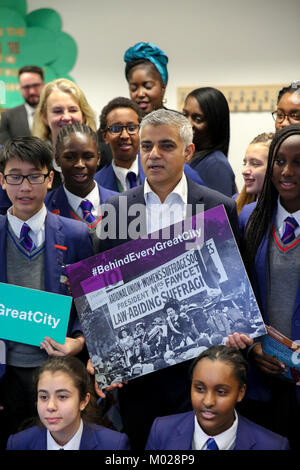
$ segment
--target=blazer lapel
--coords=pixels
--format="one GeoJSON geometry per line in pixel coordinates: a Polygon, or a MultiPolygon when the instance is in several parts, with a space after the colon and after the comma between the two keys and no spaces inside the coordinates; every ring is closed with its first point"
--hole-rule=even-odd
{"type": "Polygon", "coordinates": [[[88,425],[84,424],[83,427],[83,431],[79,450],[92,450],[96,448],[97,448],[98,444],[94,434],[92,430],[88,425]]]}
{"type": "Polygon", "coordinates": [[[238,419],[239,419],[236,438],[236,442],[234,450],[250,450],[254,448],[255,448],[256,442],[251,432],[251,428],[243,418],[242,416],[238,415],[238,419]]]}
{"type": "Polygon", "coordinates": [[[28,450],[47,450],[47,429],[45,428],[37,428],[33,428],[36,430],[36,438],[33,438],[31,442],[30,449],[28,450]]]}
{"type": "Polygon", "coordinates": [[[59,217],[47,211],[47,214],[45,224],[45,231],[46,235],[45,242],[45,291],[59,293],[61,285],[60,278],[63,271],[64,261],[64,251],[56,247],[64,246],[65,240],[64,234],[62,232],[59,217]]]}
{"type": "MultiPolygon", "coordinates": [[[[4,216],[0,218],[0,249],[1,253],[5,254],[6,252],[6,246],[7,226],[7,218],[8,217],[4,216]]],[[[6,256],[2,256],[2,258],[0,264],[0,282],[6,282],[6,256]]]]}
{"type": "Polygon", "coordinates": [[[194,412],[187,412],[183,418],[183,420],[177,425],[175,430],[174,435],[170,440],[170,449],[185,450],[190,450],[192,446],[192,442],[194,430],[194,412]]]}

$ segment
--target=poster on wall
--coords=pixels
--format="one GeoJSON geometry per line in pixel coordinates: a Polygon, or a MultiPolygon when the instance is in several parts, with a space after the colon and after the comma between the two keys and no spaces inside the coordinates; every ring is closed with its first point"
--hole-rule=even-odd
{"type": "Polygon", "coordinates": [[[128,242],[112,249],[67,267],[67,273],[91,360],[95,369],[95,377],[101,389],[115,382],[123,382],[193,358],[212,344],[223,344],[230,333],[237,331],[253,338],[266,334],[263,321],[252,290],[223,205],[189,218],[181,224],[181,229],[169,238],[147,238],[128,242]]]}

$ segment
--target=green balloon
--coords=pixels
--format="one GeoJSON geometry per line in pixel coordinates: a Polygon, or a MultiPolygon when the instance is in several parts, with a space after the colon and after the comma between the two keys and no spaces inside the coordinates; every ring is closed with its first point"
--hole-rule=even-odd
{"type": "Polygon", "coordinates": [[[25,0],[0,0],[0,7],[6,7],[13,10],[17,11],[18,13],[24,17],[26,16],[27,10],[27,1],[25,0]]]}
{"type": "Polygon", "coordinates": [[[55,32],[60,32],[62,27],[61,19],[58,13],[54,9],[40,8],[42,9],[35,10],[30,13],[26,16],[26,21],[28,26],[37,26],[55,32]]]}

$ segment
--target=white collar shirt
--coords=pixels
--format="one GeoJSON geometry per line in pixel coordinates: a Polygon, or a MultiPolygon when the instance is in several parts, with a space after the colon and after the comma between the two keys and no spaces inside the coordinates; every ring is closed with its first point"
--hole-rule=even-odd
{"type": "Polygon", "coordinates": [[[101,211],[101,204],[99,190],[96,181],[93,189],[84,199],[72,193],[66,189],[65,184],[63,187],[69,204],[73,211],[81,217],[83,217],[83,212],[80,205],[83,200],[88,200],[92,203],[93,207],[91,213],[96,217],[100,215],[101,211]]]}
{"type": "Polygon", "coordinates": [[[196,415],[195,415],[194,419],[195,421],[193,438],[192,442],[192,446],[193,450],[206,450],[206,443],[209,438],[213,437],[217,445],[219,450],[233,450],[235,446],[236,436],[238,424],[238,415],[234,409],[235,419],[232,426],[223,432],[215,436],[210,436],[205,433],[199,424],[196,415]]]}
{"type": "Polygon", "coordinates": [[[50,433],[48,429],[47,431],[47,450],[79,450],[82,436],[83,428],[83,423],[81,419],[79,428],[75,434],[68,443],[63,446],[59,445],[53,438],[50,433]]]}
{"type": "Polygon", "coordinates": [[[290,216],[294,218],[298,222],[299,226],[295,229],[295,237],[297,238],[300,234],[300,210],[296,211],[295,213],[291,213],[287,212],[280,202],[280,198],[278,197],[277,209],[275,221],[275,226],[279,233],[280,237],[282,237],[285,230],[285,219],[290,216]]]}
{"type": "Polygon", "coordinates": [[[138,181],[139,174],[138,157],[137,155],[136,158],[129,169],[118,166],[115,163],[113,159],[112,162],[112,167],[113,169],[119,184],[121,187],[123,192],[129,189],[130,189],[129,180],[128,182],[127,175],[130,171],[131,172],[135,173],[136,176],[138,181]]]}
{"type": "Polygon", "coordinates": [[[12,214],[12,207],[8,209],[7,214],[8,221],[14,233],[19,240],[20,234],[24,221],[30,228],[29,235],[33,242],[35,247],[39,247],[44,243],[45,239],[45,221],[47,213],[47,210],[44,204],[43,207],[33,216],[26,221],[20,219],[12,214]]]}

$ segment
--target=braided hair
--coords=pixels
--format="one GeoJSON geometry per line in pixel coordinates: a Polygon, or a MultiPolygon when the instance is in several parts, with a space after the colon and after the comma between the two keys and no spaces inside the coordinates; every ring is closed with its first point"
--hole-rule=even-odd
{"type": "Polygon", "coordinates": [[[58,158],[62,148],[64,144],[64,138],[69,137],[78,133],[91,137],[93,141],[94,141],[97,148],[98,148],[98,139],[97,134],[91,127],[84,123],[75,122],[75,123],[65,126],[62,127],[57,137],[56,145],[55,150],[56,157],[58,158]]]}

